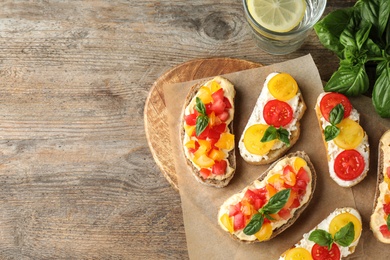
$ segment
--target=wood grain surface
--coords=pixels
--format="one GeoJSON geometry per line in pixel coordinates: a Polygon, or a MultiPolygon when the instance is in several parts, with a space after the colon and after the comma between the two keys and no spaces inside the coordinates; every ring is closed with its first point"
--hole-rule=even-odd
{"type": "MultiPolygon", "coordinates": [[[[167,180],[155,161],[148,144],[144,123],[145,105],[154,82],[171,69],[192,60],[216,57],[225,57],[269,65],[311,53],[323,80],[327,81],[338,66],[338,58],[322,47],[313,31],[301,49],[289,55],[275,56],[264,53],[256,46],[244,18],[241,1],[225,0],[195,0],[191,1],[161,0],[132,1],[126,0],[17,0],[2,0],[0,6],[0,259],[187,259],[188,255],[179,194],[167,180]]],[[[354,0],[329,0],[325,14],[335,9],[354,5],[354,0]]]]}
{"type": "Polygon", "coordinates": [[[247,69],[256,68],[261,66],[261,64],[239,59],[225,58],[207,58],[192,60],[179,65],[166,72],[155,81],[146,101],[144,115],[145,131],[150,149],[155,160],[161,171],[170,184],[178,191],[178,184],[174,162],[173,151],[171,147],[170,134],[167,121],[168,119],[163,90],[165,85],[220,75],[239,71],[247,69]]]}

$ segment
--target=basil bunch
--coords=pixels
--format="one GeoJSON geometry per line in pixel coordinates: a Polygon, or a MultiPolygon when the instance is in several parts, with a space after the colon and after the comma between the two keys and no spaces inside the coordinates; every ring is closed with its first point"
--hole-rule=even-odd
{"type": "Polygon", "coordinates": [[[314,27],[315,32],[323,46],[332,51],[340,58],[340,64],[338,70],[334,72],[330,79],[324,87],[324,91],[339,92],[349,96],[355,96],[366,93],[369,88],[369,79],[366,69],[366,65],[371,63],[376,65],[375,82],[372,93],[372,101],[376,111],[382,117],[390,117],[390,6],[390,0],[358,0],[353,7],[336,10],[330,13],[317,23],[314,27]]]}
{"type": "Polygon", "coordinates": [[[351,221],[348,224],[343,227],[337,232],[335,233],[334,237],[328,232],[324,230],[320,229],[313,231],[309,236],[309,240],[321,246],[327,246],[329,251],[331,249],[334,242],[344,247],[348,247],[353,241],[355,234],[354,229],[354,225],[351,221]]]}
{"type": "Polygon", "coordinates": [[[270,198],[267,204],[262,207],[262,208],[258,210],[258,213],[254,214],[252,217],[250,221],[245,227],[243,231],[245,235],[252,235],[258,232],[261,228],[263,224],[265,218],[270,219],[268,220],[273,220],[273,218],[269,215],[271,214],[275,214],[279,212],[284,206],[287,202],[290,196],[291,190],[292,189],[285,189],[280,191],[270,198]]]}

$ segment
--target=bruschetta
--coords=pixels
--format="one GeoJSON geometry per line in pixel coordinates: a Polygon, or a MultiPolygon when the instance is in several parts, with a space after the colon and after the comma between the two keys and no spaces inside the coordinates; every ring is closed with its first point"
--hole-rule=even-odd
{"type": "Polygon", "coordinates": [[[380,140],[378,150],[378,158],[377,185],[374,203],[373,212],[370,219],[370,227],[374,235],[379,241],[383,243],[390,244],[390,130],[389,130],[383,134],[380,140]]]}
{"type": "Polygon", "coordinates": [[[362,222],[360,214],[356,209],[348,207],[343,208],[338,208],[322,221],[314,228],[307,233],[304,234],[302,239],[291,248],[286,251],[280,256],[279,260],[286,260],[299,259],[304,260],[321,259],[338,260],[348,256],[354,252],[360,238],[362,231],[362,222]]]}
{"type": "Polygon", "coordinates": [[[238,144],[241,157],[248,163],[257,165],[268,164],[276,160],[285,154],[298,140],[300,133],[300,125],[299,121],[302,117],[306,109],[306,106],[297,83],[291,75],[286,73],[278,73],[274,72],[267,76],[260,94],[257,100],[254,108],[243,132],[241,136],[238,144]]]}
{"type": "Polygon", "coordinates": [[[266,241],[272,239],[293,224],[309,203],[312,197],[316,184],[316,175],[315,170],[307,154],[303,152],[297,152],[286,155],[275,162],[257,179],[238,193],[231,196],[221,205],[218,215],[218,222],[220,227],[234,238],[242,242],[250,243],[266,241]]]}
{"type": "Polygon", "coordinates": [[[358,112],[352,105],[347,97],[342,94],[334,92],[326,92],[319,95],[316,102],[315,109],[321,133],[327,154],[328,168],[330,176],[336,183],[342,187],[352,187],[364,179],[369,169],[369,144],[367,135],[360,123],[360,116],[358,112]]]}
{"type": "Polygon", "coordinates": [[[181,139],[188,166],[198,182],[215,187],[225,187],[233,177],[236,168],[235,145],[233,127],[235,89],[233,84],[228,80],[219,76],[207,82],[194,85],[191,89],[188,95],[183,110],[181,139]]]}

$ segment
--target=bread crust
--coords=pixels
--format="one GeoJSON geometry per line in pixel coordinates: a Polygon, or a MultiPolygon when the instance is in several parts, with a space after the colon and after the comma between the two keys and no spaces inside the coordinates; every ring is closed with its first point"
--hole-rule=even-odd
{"type": "MultiPolygon", "coordinates": [[[[297,157],[301,157],[306,161],[311,173],[311,193],[309,196],[308,201],[295,211],[293,217],[291,218],[284,224],[278,228],[274,229],[272,234],[268,241],[272,239],[284,231],[294,223],[299,217],[309,204],[313,196],[316,186],[317,181],[317,177],[315,169],[308,155],[303,151],[296,151],[298,152],[290,153],[278,159],[278,160],[271,164],[269,168],[259,176],[256,180],[261,181],[266,178],[268,173],[273,169],[278,162],[286,158],[297,157]]],[[[244,243],[250,243],[248,244],[254,243],[263,242],[258,240],[244,240],[237,237],[236,235],[229,233],[234,239],[244,243]]],[[[252,186],[253,182],[252,183],[247,186],[252,186]]]]}
{"type": "MultiPolygon", "coordinates": [[[[242,151],[240,151],[241,153],[241,157],[248,163],[254,165],[262,165],[271,163],[287,153],[289,149],[291,149],[298,140],[300,135],[300,120],[303,116],[305,112],[307,107],[305,103],[301,92],[299,88],[298,89],[297,94],[299,98],[298,104],[299,105],[297,106],[302,108],[298,110],[300,111],[294,111],[294,113],[297,112],[296,116],[297,120],[295,126],[296,126],[296,130],[292,130],[289,138],[290,144],[289,146],[283,143],[282,147],[277,149],[271,150],[266,154],[267,158],[263,158],[259,161],[254,161],[247,157],[243,155],[242,151]]],[[[240,142],[243,142],[243,137],[241,137],[240,142]]],[[[245,131],[241,134],[244,135],[245,131]]]]}
{"type": "Polygon", "coordinates": [[[372,213],[370,221],[370,228],[373,232],[375,238],[380,242],[390,244],[390,240],[385,240],[378,230],[374,230],[373,225],[373,219],[372,219],[375,212],[375,210],[378,205],[380,196],[382,195],[379,187],[385,180],[385,175],[384,177],[385,169],[385,147],[390,147],[390,130],[387,130],[381,137],[379,141],[378,150],[378,157],[377,176],[376,189],[374,198],[373,207],[372,213]]]}
{"type": "MultiPolygon", "coordinates": [[[[323,118],[319,105],[318,106],[320,100],[320,96],[319,96],[315,106],[315,111],[319,127],[321,131],[322,140],[327,154],[328,167],[330,167],[330,162],[331,160],[328,149],[328,144],[326,140],[325,139],[325,135],[324,130],[322,126],[321,118],[323,118]]],[[[362,174],[355,179],[351,181],[344,181],[340,179],[336,176],[331,176],[331,177],[339,186],[344,187],[351,187],[361,182],[366,176],[368,172],[368,166],[366,170],[362,172],[362,174]],[[341,182],[345,182],[342,185],[341,182]]],[[[363,139],[364,141],[364,138],[368,138],[366,133],[364,130],[364,135],[365,135],[363,139]]],[[[370,161],[365,161],[366,165],[368,165],[370,161]]],[[[367,149],[369,149],[369,146],[367,146],[367,149]]],[[[366,152],[369,153],[369,150],[366,152]]]]}
{"type": "MultiPolygon", "coordinates": [[[[200,171],[196,168],[191,160],[185,156],[186,162],[196,180],[200,183],[218,188],[221,188],[227,186],[233,177],[235,173],[236,165],[235,146],[230,152],[229,150],[227,159],[229,163],[229,165],[233,170],[231,174],[220,180],[214,178],[210,178],[204,179],[200,173],[200,171]]],[[[182,111],[181,118],[181,125],[182,127],[185,121],[184,119],[185,111],[186,107],[190,104],[191,100],[195,97],[199,89],[208,82],[201,82],[192,86],[187,96],[186,97],[182,111]]],[[[218,76],[211,80],[224,81],[228,83],[233,85],[228,79],[218,76]]],[[[183,143],[185,135],[185,130],[181,127],[181,143],[184,149],[183,143]]],[[[228,126],[230,133],[234,134],[233,119],[228,126]]],[[[235,97],[235,93],[234,91],[233,100],[233,104],[235,97]]]]}

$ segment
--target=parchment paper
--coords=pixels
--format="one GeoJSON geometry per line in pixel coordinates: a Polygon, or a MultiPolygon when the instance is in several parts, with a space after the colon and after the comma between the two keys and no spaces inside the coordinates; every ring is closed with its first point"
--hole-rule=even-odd
{"type": "Polygon", "coordinates": [[[323,90],[322,82],[314,61],[309,54],[300,58],[272,65],[229,74],[223,76],[232,81],[236,89],[236,106],[234,123],[235,129],[237,167],[235,176],[228,186],[220,189],[203,185],[196,181],[185,162],[185,158],[180,142],[180,114],[187,94],[191,86],[200,81],[206,81],[206,79],[170,85],[165,87],[164,94],[168,111],[173,149],[176,153],[175,160],[176,171],[182,204],[184,222],[189,255],[191,259],[277,259],[287,249],[301,239],[302,235],[314,227],[338,207],[351,206],[360,211],[363,221],[363,233],[355,253],[348,259],[385,259],[390,253],[390,245],[385,245],[376,241],[369,229],[369,221],[376,187],[378,142],[380,137],[390,125],[390,121],[379,117],[375,112],[371,104],[371,99],[363,96],[351,99],[352,104],[361,114],[361,123],[369,136],[371,161],[368,176],[359,184],[352,188],[343,188],[337,185],[329,176],[325,150],[314,110],[315,103],[318,96],[323,90]],[[296,222],[288,229],[270,241],[252,244],[245,244],[235,240],[218,226],[217,219],[218,209],[225,199],[238,192],[259,176],[270,165],[260,166],[248,165],[239,155],[237,143],[261,91],[265,79],[268,74],[276,71],[289,73],[296,79],[303,95],[307,108],[306,112],[301,121],[301,135],[299,141],[287,152],[305,151],[309,156],[317,172],[317,185],[312,201],[296,222]]]}

